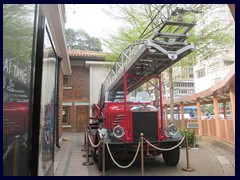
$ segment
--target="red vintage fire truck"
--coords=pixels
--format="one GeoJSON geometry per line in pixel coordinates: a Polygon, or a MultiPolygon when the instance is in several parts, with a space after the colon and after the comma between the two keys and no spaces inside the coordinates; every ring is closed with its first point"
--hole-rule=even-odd
{"type": "MultiPolygon", "coordinates": [[[[158,30],[147,40],[136,41],[135,43],[124,50],[110,72],[103,84],[101,89],[98,103],[93,105],[93,109],[94,123],[91,123],[89,127],[91,140],[94,144],[98,144],[100,140],[104,139],[109,147],[114,158],[127,159],[126,157],[134,157],[140,137],[140,133],[144,133],[144,138],[153,145],[158,148],[150,147],[148,143],[144,142],[144,152],[145,156],[158,156],[162,154],[164,161],[167,165],[174,166],[178,164],[180,155],[179,144],[182,139],[182,137],[176,126],[172,124],[164,124],[162,101],[161,76],[161,72],[163,71],[186,56],[194,50],[193,44],[188,44],[186,40],[188,36],[187,34],[195,24],[195,22],[184,22],[178,17],[178,21],[164,20],[159,26],[158,30]],[[151,105],[150,100],[147,94],[142,92],[136,92],[136,89],[146,82],[151,83],[155,88],[159,90],[159,95],[160,99],[158,108],[151,105]],[[153,78],[158,78],[160,84],[156,85],[149,81],[153,78]],[[169,149],[168,151],[158,149],[169,149]]],[[[91,148],[94,159],[98,160],[98,164],[99,170],[102,170],[102,146],[91,148]]],[[[171,14],[178,14],[181,18],[184,13],[192,12],[192,9],[177,9],[171,14]]],[[[106,149],[106,168],[107,170],[110,157],[106,149]]]]}
{"type": "MultiPolygon", "coordinates": [[[[132,98],[132,101],[123,102],[121,98],[124,92],[118,92],[118,99],[113,101],[109,95],[105,96],[105,101],[94,105],[93,107],[96,117],[98,117],[97,121],[94,125],[98,124],[97,128],[93,126],[90,131],[93,143],[96,144],[104,137],[110,148],[114,158],[119,159],[123,158],[125,161],[132,159],[136,151],[140,138],[140,133],[143,133],[145,138],[157,147],[164,148],[169,148],[178,144],[182,139],[182,137],[175,125],[166,126],[162,126],[162,123],[159,118],[159,109],[151,105],[149,97],[147,96],[147,92],[138,92],[135,98],[132,98]]],[[[144,144],[145,156],[159,156],[162,152],[165,163],[169,165],[174,166],[178,164],[180,152],[178,147],[170,151],[161,152],[144,144]]],[[[97,159],[99,170],[102,170],[102,148],[101,146],[97,148],[93,148],[93,152],[94,159],[97,159]]],[[[107,170],[110,158],[108,153],[106,150],[106,168],[107,170]]]]}

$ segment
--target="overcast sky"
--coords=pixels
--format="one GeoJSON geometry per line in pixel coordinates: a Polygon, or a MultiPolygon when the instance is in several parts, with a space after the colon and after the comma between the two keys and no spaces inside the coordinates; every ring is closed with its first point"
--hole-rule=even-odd
{"type": "Polygon", "coordinates": [[[110,5],[104,4],[80,4],[70,5],[66,4],[67,18],[66,28],[78,29],[82,29],[86,31],[90,36],[99,37],[99,38],[106,37],[107,32],[115,31],[117,26],[119,25],[119,22],[118,22],[107,15],[105,13],[102,9],[108,9],[110,5]]]}

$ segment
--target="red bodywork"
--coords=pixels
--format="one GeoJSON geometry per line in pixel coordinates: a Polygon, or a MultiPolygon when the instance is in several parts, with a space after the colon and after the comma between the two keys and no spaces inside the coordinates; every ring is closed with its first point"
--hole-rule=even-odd
{"type": "Polygon", "coordinates": [[[16,134],[20,134],[26,132],[28,127],[28,115],[29,103],[27,102],[7,102],[3,103],[3,128],[3,134],[5,135],[16,134]]]}
{"type": "MultiPolygon", "coordinates": [[[[123,128],[125,133],[123,137],[121,138],[121,142],[133,142],[133,120],[131,108],[135,107],[133,106],[138,106],[144,104],[141,102],[127,102],[127,76],[128,78],[132,78],[134,77],[129,77],[124,70],[123,79],[124,91],[123,95],[124,97],[123,102],[113,102],[105,101],[105,97],[101,94],[99,103],[93,105],[93,114],[97,120],[104,122],[103,123],[103,127],[110,130],[113,130],[115,126],[119,125],[123,128]],[[114,124],[114,120],[115,122],[116,120],[117,115],[119,120],[118,122],[114,124]],[[122,121],[120,121],[119,116],[121,116],[122,117],[122,121]]],[[[163,113],[156,112],[157,114],[156,116],[157,120],[155,126],[156,124],[157,130],[157,136],[158,141],[160,141],[167,138],[166,137],[164,130],[163,113]],[[159,119],[160,116],[160,121],[159,119]]],[[[158,76],[159,80],[159,85],[160,99],[163,99],[162,98],[161,93],[162,95],[161,82],[161,76],[158,76]]],[[[159,112],[162,112],[162,101],[160,100],[160,107],[161,111],[159,112]]],[[[143,103],[146,105],[150,105],[150,102],[146,103],[143,103]]],[[[142,110],[143,112],[147,110],[143,108],[142,110]]]]}
{"type": "MultiPolygon", "coordinates": [[[[120,141],[123,142],[133,142],[133,128],[132,130],[133,124],[133,119],[131,110],[134,106],[138,106],[143,104],[140,102],[127,102],[126,109],[124,107],[125,107],[125,103],[123,102],[107,102],[105,103],[105,107],[100,114],[99,110],[101,109],[97,106],[99,105],[94,104],[93,112],[95,117],[103,122],[103,128],[113,130],[115,126],[119,125],[123,128],[125,133],[123,137],[122,137],[120,141]],[[102,117],[99,117],[101,113],[102,117]],[[118,116],[118,120],[116,120],[117,118],[118,116]],[[125,114],[126,114],[126,117],[125,118],[125,114]],[[125,109],[126,111],[126,113],[125,113],[125,109]]],[[[154,112],[157,113],[157,122],[156,126],[157,126],[158,141],[160,141],[166,138],[164,131],[163,129],[161,132],[160,123],[161,125],[159,118],[159,112],[154,112]]],[[[145,105],[150,105],[150,103],[145,103],[145,105]]]]}
{"type": "MultiPolygon", "coordinates": [[[[159,79],[160,102],[159,105],[160,111],[155,107],[150,105],[150,102],[146,99],[147,103],[141,98],[137,99],[137,93],[134,102],[127,102],[127,76],[125,72],[123,80],[124,84],[123,93],[119,91],[108,92],[104,91],[104,85],[102,87],[98,104],[93,104],[93,117],[98,121],[89,124],[89,127],[91,135],[91,139],[95,145],[98,144],[101,139],[105,139],[110,147],[111,151],[114,155],[115,158],[132,158],[137,149],[141,134],[156,147],[166,149],[174,147],[180,142],[182,138],[179,131],[174,131],[178,128],[175,126],[164,126],[163,117],[162,99],[161,92],[162,94],[160,75],[159,79]],[[142,99],[142,103],[138,101],[142,99]]],[[[163,153],[163,158],[165,163],[172,166],[178,165],[180,152],[179,148],[175,148],[172,150],[162,151],[152,147],[147,143],[143,144],[144,153],[144,157],[151,156],[157,156],[163,153]]],[[[92,152],[94,159],[98,158],[98,164],[99,170],[102,170],[102,159],[101,146],[97,147],[99,148],[93,147],[92,152]]],[[[109,154],[105,159],[105,164],[108,164],[109,154]]]]}
{"type": "MultiPolygon", "coordinates": [[[[130,110],[133,107],[137,105],[141,105],[141,103],[127,103],[126,109],[127,113],[127,118],[123,117],[124,119],[122,122],[114,124],[115,117],[118,115],[124,115],[124,103],[114,103],[108,102],[107,104],[106,102],[106,107],[103,111],[105,114],[106,121],[105,121],[107,130],[108,129],[112,129],[117,125],[123,126],[125,133],[122,139],[120,140],[123,142],[133,142],[133,134],[132,130],[133,124],[132,119],[132,114],[130,110]]],[[[159,134],[160,129],[158,128],[158,140],[160,140],[160,132],[159,134]]],[[[159,118],[157,121],[157,127],[160,127],[159,126],[159,118]]]]}

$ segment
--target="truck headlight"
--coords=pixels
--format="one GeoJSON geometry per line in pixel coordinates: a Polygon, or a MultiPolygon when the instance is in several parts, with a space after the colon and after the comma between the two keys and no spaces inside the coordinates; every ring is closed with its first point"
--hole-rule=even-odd
{"type": "Polygon", "coordinates": [[[118,138],[120,138],[124,135],[124,131],[123,127],[122,127],[118,125],[115,127],[114,126],[113,132],[114,136],[118,138]]]}
{"type": "Polygon", "coordinates": [[[178,129],[176,125],[172,124],[166,128],[166,134],[169,136],[173,136],[177,134],[178,129]]]}

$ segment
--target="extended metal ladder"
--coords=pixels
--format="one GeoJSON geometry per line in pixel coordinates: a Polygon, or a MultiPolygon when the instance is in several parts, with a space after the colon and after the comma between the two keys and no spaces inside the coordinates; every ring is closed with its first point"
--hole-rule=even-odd
{"type": "Polygon", "coordinates": [[[194,45],[190,43],[189,45],[186,41],[189,35],[188,32],[195,26],[195,22],[182,22],[182,14],[190,12],[198,13],[198,11],[191,9],[176,8],[171,14],[174,16],[178,15],[175,21],[173,20],[164,20],[160,25],[157,31],[151,35],[148,40],[139,40],[137,41],[122,52],[118,60],[115,64],[104,82],[103,87],[105,92],[110,90],[113,94],[117,94],[118,91],[123,91],[124,85],[123,78],[124,80],[124,70],[127,75],[127,91],[130,92],[134,90],[141,85],[160,74],[163,71],[186,56],[194,50],[194,45]]]}

